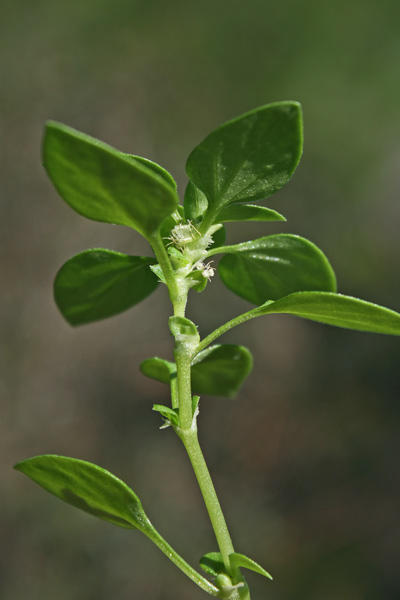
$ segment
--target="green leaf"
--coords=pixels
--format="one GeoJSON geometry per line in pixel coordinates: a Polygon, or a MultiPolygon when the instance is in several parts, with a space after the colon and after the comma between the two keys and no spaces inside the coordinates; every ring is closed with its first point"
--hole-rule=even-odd
{"type": "Polygon", "coordinates": [[[286,221],[286,219],[279,213],[271,209],[265,207],[248,204],[233,204],[226,207],[219,214],[218,219],[222,222],[260,221],[286,221]]]}
{"type": "Polygon", "coordinates": [[[362,300],[344,295],[324,292],[297,292],[275,302],[266,303],[255,310],[257,316],[272,313],[285,313],[335,326],[369,332],[396,335],[400,335],[400,314],[387,308],[362,300]]]}
{"type": "Polygon", "coordinates": [[[177,191],[177,185],[171,174],[165,169],[156,163],[150,160],[143,157],[137,156],[138,155],[127,154],[127,156],[134,162],[140,163],[146,167],[151,170],[157,175],[163,178],[166,183],[170,186],[172,190],[177,191]]]}
{"type": "Polygon", "coordinates": [[[195,186],[190,180],[185,191],[184,201],[184,205],[185,217],[195,223],[199,221],[203,216],[208,206],[207,198],[200,189],[195,186]]]}
{"type": "Polygon", "coordinates": [[[260,304],[268,300],[276,300],[294,292],[315,290],[322,291],[336,291],[335,275],[325,255],[313,244],[302,237],[286,234],[277,234],[233,246],[225,246],[222,251],[230,253],[220,261],[218,268],[222,280],[229,289],[241,297],[255,304],[260,304]]]}
{"type": "Polygon", "coordinates": [[[224,573],[225,575],[226,571],[222,558],[222,555],[218,552],[212,552],[206,554],[201,558],[199,563],[201,568],[208,574],[215,577],[220,574],[224,573]]]}
{"type": "Polygon", "coordinates": [[[195,344],[199,342],[200,338],[195,324],[187,318],[178,316],[173,316],[169,318],[169,326],[170,330],[176,341],[176,342],[183,343],[195,344]]]}
{"type": "Polygon", "coordinates": [[[43,488],[60,499],[97,517],[124,528],[138,529],[147,534],[153,528],[148,519],[137,496],[126,484],[105,469],[85,461],[56,455],[42,455],[17,463],[14,468],[26,475],[43,488]]]}
{"type": "Polygon", "coordinates": [[[94,249],[85,251],[73,257],[62,266],[57,275],[54,284],[55,300],[62,314],[71,325],[80,325],[106,318],[118,314],[140,302],[156,289],[158,284],[157,278],[149,267],[155,263],[154,258],[128,256],[117,252],[103,249],[94,249]]]}
{"type": "Polygon", "coordinates": [[[273,579],[271,575],[257,563],[243,554],[235,553],[229,554],[230,563],[233,568],[245,568],[249,569],[266,577],[272,580],[273,579]]]}
{"type": "Polygon", "coordinates": [[[242,346],[230,344],[225,344],[221,345],[215,345],[208,348],[199,353],[194,359],[192,363],[192,388],[195,393],[200,395],[204,394],[216,396],[234,397],[251,371],[253,364],[252,356],[249,350],[242,346]]]}
{"type": "Polygon", "coordinates": [[[156,357],[155,357],[144,360],[140,365],[140,369],[141,373],[150,378],[165,384],[169,385],[172,377],[176,377],[176,367],[175,363],[156,357]]]}
{"type": "MultiPolygon", "coordinates": [[[[253,362],[251,354],[244,346],[224,344],[222,345],[215,345],[204,350],[195,357],[192,363],[191,373],[192,389],[195,394],[202,394],[229,397],[234,397],[252,369],[253,362]]],[[[140,369],[143,374],[155,380],[169,385],[172,377],[176,377],[176,368],[175,363],[156,357],[141,362],[140,369]]]]}
{"type": "Polygon", "coordinates": [[[179,416],[178,409],[175,410],[169,407],[163,405],[155,404],[152,409],[152,410],[160,413],[168,423],[177,426],[179,426],[179,416]]]}
{"type": "Polygon", "coordinates": [[[203,192],[208,202],[207,218],[212,222],[218,222],[218,213],[226,206],[232,203],[254,201],[269,197],[285,185],[292,175],[299,161],[302,150],[302,118],[300,105],[295,102],[280,102],[258,108],[226,123],[218,128],[207,137],[193,150],[188,159],[186,167],[187,173],[193,184],[203,192]]]}
{"type": "Polygon", "coordinates": [[[149,166],[148,162],[123,153],[95,139],[62,124],[49,121],[46,127],[43,144],[43,154],[44,166],[49,176],[62,198],[78,213],[92,220],[129,226],[141,233],[144,237],[149,238],[157,231],[163,220],[173,212],[178,204],[177,192],[166,178],[165,173],[161,174],[161,167],[149,166]]]}

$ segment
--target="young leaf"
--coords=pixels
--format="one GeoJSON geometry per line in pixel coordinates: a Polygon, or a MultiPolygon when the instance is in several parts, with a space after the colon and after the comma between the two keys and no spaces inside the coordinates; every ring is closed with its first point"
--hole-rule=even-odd
{"type": "Polygon", "coordinates": [[[172,334],[175,338],[176,342],[183,343],[195,344],[199,342],[200,338],[195,324],[187,318],[178,316],[173,316],[169,318],[169,327],[172,334]]]}
{"type": "Polygon", "coordinates": [[[254,310],[257,316],[272,313],[285,313],[335,326],[369,332],[396,335],[400,335],[400,314],[387,308],[362,300],[344,295],[325,292],[297,292],[275,302],[268,302],[254,310]]]}
{"type": "Polygon", "coordinates": [[[219,214],[218,219],[222,222],[261,221],[287,221],[280,213],[262,206],[247,204],[233,204],[224,208],[219,214]]]}
{"type": "Polygon", "coordinates": [[[201,568],[209,575],[215,577],[220,574],[226,573],[226,571],[222,558],[221,554],[218,552],[213,552],[205,554],[201,559],[199,563],[201,568]]]}
{"type": "Polygon", "coordinates": [[[153,528],[147,517],[137,496],[126,484],[105,469],[85,461],[56,455],[42,455],[22,461],[16,464],[14,468],[26,475],[43,488],[60,499],[97,517],[124,528],[138,529],[146,534],[153,528]]]}
{"type": "Polygon", "coordinates": [[[249,569],[266,577],[272,580],[273,579],[271,575],[257,563],[243,554],[235,553],[229,554],[230,563],[233,568],[245,568],[249,569]]]}
{"type": "Polygon", "coordinates": [[[171,184],[154,164],[150,167],[147,162],[123,153],[95,139],[62,124],[49,121],[46,128],[43,143],[43,154],[44,166],[51,180],[63,199],[78,213],[92,220],[129,226],[141,233],[144,237],[149,238],[156,232],[164,219],[174,211],[179,202],[176,191],[171,184]]]}
{"type": "Polygon", "coordinates": [[[202,218],[208,206],[207,198],[200,189],[195,186],[190,180],[185,190],[184,203],[185,218],[196,222],[202,218]]]}
{"type": "Polygon", "coordinates": [[[248,349],[242,346],[230,344],[216,345],[208,348],[199,353],[192,362],[192,387],[194,392],[201,395],[204,394],[216,396],[234,397],[251,371],[253,364],[252,356],[248,349]]]}
{"type": "Polygon", "coordinates": [[[155,357],[144,360],[140,365],[140,369],[141,373],[150,378],[165,384],[170,385],[171,378],[176,376],[176,367],[175,363],[156,357],[155,357]]]}
{"type": "Polygon", "coordinates": [[[95,249],[85,251],[73,257],[62,266],[57,275],[54,284],[55,300],[62,314],[71,325],[80,325],[106,318],[118,314],[140,302],[158,287],[157,278],[149,267],[155,263],[155,259],[144,257],[135,257],[104,249],[95,249]]]}
{"type": "Polygon", "coordinates": [[[219,263],[218,270],[222,280],[229,289],[241,297],[255,304],[260,304],[268,300],[276,300],[294,292],[315,290],[336,292],[336,280],[333,270],[324,254],[313,244],[302,237],[286,234],[278,234],[232,246],[226,246],[220,250],[227,253],[219,263]]]}
{"type": "MultiPolygon", "coordinates": [[[[215,345],[204,350],[197,355],[192,362],[191,379],[193,392],[197,394],[231,397],[235,396],[246,378],[251,371],[253,362],[251,353],[244,346],[223,344],[224,345],[215,345]]],[[[176,367],[174,363],[155,357],[141,362],[140,369],[143,374],[155,380],[169,385],[172,377],[176,377],[176,367]]]]}
{"type": "Polygon", "coordinates": [[[299,161],[302,150],[302,118],[300,105],[295,102],[280,102],[258,108],[226,123],[218,128],[208,136],[193,150],[188,159],[186,167],[187,173],[193,184],[202,191],[208,200],[207,219],[211,222],[218,222],[218,213],[226,206],[232,203],[254,201],[268,197],[285,185],[292,175],[299,161]]]}
{"type": "Polygon", "coordinates": [[[179,426],[179,413],[175,410],[163,405],[156,404],[154,404],[152,410],[160,413],[164,418],[167,421],[168,425],[171,424],[177,426],[179,426]]]}

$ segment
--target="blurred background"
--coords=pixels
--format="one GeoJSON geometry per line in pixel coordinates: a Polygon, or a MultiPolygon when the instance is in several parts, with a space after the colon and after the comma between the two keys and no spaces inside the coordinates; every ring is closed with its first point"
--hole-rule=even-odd
{"type": "MultiPolygon", "coordinates": [[[[128,253],[148,255],[149,250],[139,235],[127,228],[100,224],[81,218],[59,199],[41,167],[40,142],[45,119],[59,120],[125,151],[151,158],[173,173],[182,196],[186,182],[184,165],[189,152],[217,125],[257,106],[281,100],[299,100],[304,107],[305,153],[292,181],[266,204],[287,216],[287,223],[227,225],[229,243],[285,231],[310,238],[327,254],[338,276],[339,291],[400,310],[399,230],[400,150],[400,5],[398,0],[278,0],[185,0],[68,0],[2,0],[0,11],[1,258],[0,435],[0,595],[3,600],[133,600],[199,600],[206,595],[187,579],[141,534],[111,526],[59,502],[10,468],[16,461],[45,452],[68,455],[100,464],[127,482],[139,496],[149,517],[167,539],[194,567],[202,554],[217,549],[203,504],[183,449],[171,430],[159,431],[161,421],[151,404],[168,402],[167,388],[140,375],[137,364],[148,356],[172,357],[171,340],[166,321],[170,311],[165,288],[121,316],[74,330],[64,322],[52,299],[52,281],[59,267],[72,255],[90,247],[104,247],[128,253]]],[[[400,597],[399,436],[400,345],[398,338],[350,332],[285,316],[268,316],[237,328],[221,341],[245,344],[255,355],[254,371],[235,400],[202,397],[199,423],[201,440],[238,551],[253,557],[275,576],[272,583],[251,572],[248,577],[254,600],[395,600],[400,597]]],[[[214,280],[202,295],[192,294],[188,312],[204,336],[225,320],[251,308],[214,280]]]]}

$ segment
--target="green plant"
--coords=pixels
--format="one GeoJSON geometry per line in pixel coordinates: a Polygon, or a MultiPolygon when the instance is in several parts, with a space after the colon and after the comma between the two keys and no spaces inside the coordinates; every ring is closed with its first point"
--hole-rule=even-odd
{"type": "Polygon", "coordinates": [[[286,313],[332,325],[369,332],[400,335],[400,314],[383,307],[336,293],[336,279],[328,260],[314,244],[297,235],[277,234],[234,245],[225,245],[224,223],[236,221],[285,221],[279,213],[252,202],[267,198],[287,183],[298,164],[302,150],[302,122],[300,105],[294,102],[281,102],[258,108],[219,127],[194,149],[187,162],[188,183],[182,207],[179,202],[176,185],[171,175],[160,166],[141,157],[125,154],[59,123],[48,122],[43,147],[45,169],[63,199],[77,212],[90,219],[131,227],[145,237],[154,252],[152,257],[130,256],[104,249],[83,251],[65,263],[55,278],[55,298],[61,312],[71,325],[80,325],[116,315],[144,299],[162,282],[168,289],[174,315],[169,318],[169,328],[175,340],[174,362],[152,357],[141,364],[141,373],[171,386],[171,406],[157,405],[153,407],[181,439],[193,466],[220,550],[206,554],[199,562],[203,570],[215,579],[211,581],[190,566],[169,545],[153,527],[134,492],[124,483],[106,470],[85,461],[53,455],[38,456],[18,463],[15,467],[57,497],[100,518],[125,528],[137,529],[149,537],[185,574],[210,595],[231,600],[250,599],[250,592],[240,569],[248,568],[270,578],[270,574],[250,558],[235,552],[218,499],[198,442],[197,425],[199,394],[234,396],[251,370],[252,358],[248,349],[238,345],[211,345],[225,332],[250,319],[268,314],[286,313]],[[215,271],[210,258],[218,254],[224,254],[218,265],[219,274],[226,287],[257,306],[224,324],[201,340],[196,325],[184,316],[189,291],[203,292],[215,271]]]}

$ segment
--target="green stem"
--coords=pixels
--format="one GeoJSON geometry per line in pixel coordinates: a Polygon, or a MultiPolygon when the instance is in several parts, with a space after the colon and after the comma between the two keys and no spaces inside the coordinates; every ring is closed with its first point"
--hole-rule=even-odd
{"type": "MultiPolygon", "coordinates": [[[[195,356],[210,345],[214,341],[219,337],[234,327],[254,318],[263,314],[259,312],[259,306],[229,321],[215,330],[207,336],[199,343],[197,347],[195,356]]],[[[265,304],[262,306],[265,307],[265,304]]]]}
{"type": "Polygon", "coordinates": [[[231,571],[229,556],[234,550],[232,542],[220,504],[208,469],[198,441],[197,431],[191,431],[189,432],[182,432],[180,436],[185,446],[203,496],[210,519],[217,541],[227,573],[231,571]]]}
{"type": "Polygon", "coordinates": [[[158,231],[148,240],[151,246],[162,270],[169,292],[170,298],[174,308],[174,314],[177,316],[184,316],[187,298],[187,290],[186,286],[180,286],[166,249],[159,232],[158,231]]]}
{"type": "Polygon", "coordinates": [[[168,558],[182,571],[201,588],[212,596],[217,596],[219,592],[218,588],[211,583],[188,564],[162,537],[154,528],[148,529],[146,528],[143,532],[147,535],[168,558]]]}

